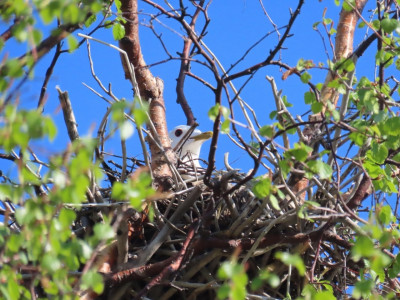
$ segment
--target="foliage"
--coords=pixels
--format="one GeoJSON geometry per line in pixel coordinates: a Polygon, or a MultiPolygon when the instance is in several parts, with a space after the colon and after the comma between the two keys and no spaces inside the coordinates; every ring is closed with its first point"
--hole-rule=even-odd
{"type": "Polygon", "coordinates": [[[356,299],[394,299],[400,296],[399,207],[400,127],[399,106],[400,30],[398,1],[377,2],[369,18],[359,5],[368,1],[333,1],[342,8],[338,24],[324,12],[321,20],[311,27],[321,35],[328,57],[327,63],[317,62],[308,57],[297,57],[293,66],[286,63],[285,49],[305,1],[299,0],[286,21],[279,20],[279,28],[271,21],[278,43],[259,57],[251,51],[272,33],[247,48],[242,57],[226,71],[221,61],[205,43],[204,38],[209,29],[211,1],[188,1],[177,6],[161,1],[147,1],[140,12],[126,13],[126,1],[85,0],[15,1],[5,0],[0,3],[0,17],[5,29],[0,38],[0,49],[5,50],[0,66],[0,296],[6,299],[50,298],[67,299],[106,297],[122,294],[137,297],[245,299],[259,296],[292,299],[333,299],[351,296],[356,299]],[[129,78],[133,94],[121,99],[115,95],[110,82],[107,89],[95,74],[90,49],[93,34],[98,31],[109,33],[119,45],[139,45],[133,39],[130,26],[138,25],[130,17],[139,15],[165,51],[156,66],[178,61],[177,99],[191,126],[195,119],[183,84],[189,75],[215,98],[207,103],[208,118],[215,124],[206,168],[185,165],[185,161],[170,161],[159,129],[164,122],[154,111],[162,106],[159,99],[147,99],[151,93],[163,94],[161,85],[148,86],[138,94],[141,77],[151,72],[152,66],[136,67],[137,60],[142,62],[141,53],[127,53],[132,66],[129,78]],[[105,96],[95,93],[107,102],[107,109],[95,135],[80,136],[68,93],[58,92],[69,138],[60,135],[61,125],[53,115],[44,114],[47,87],[57,61],[75,51],[82,51],[86,38],[92,74],[105,96]],[[244,99],[246,85],[254,79],[260,69],[280,67],[281,79],[269,76],[271,105],[267,112],[254,110],[260,99],[244,99]],[[234,170],[225,159],[226,170],[215,170],[216,150],[221,137],[229,138],[235,150],[246,156],[246,170],[234,170]],[[19,98],[25,87],[38,80],[44,80],[36,108],[30,108],[19,98]],[[345,54],[339,44],[344,40],[353,45],[352,30],[342,30],[352,25],[358,36],[368,35],[355,50],[345,54]],[[63,148],[42,158],[35,151],[34,145],[53,145],[56,139],[64,140],[63,148]],[[302,101],[283,95],[276,85],[294,82],[302,101]],[[173,43],[154,28],[157,22],[178,36],[180,42],[173,43]],[[56,49],[46,74],[37,74],[37,64],[56,49]],[[135,137],[144,159],[140,160],[127,150],[126,143],[135,137]],[[171,178],[157,178],[158,162],[171,168],[171,178]],[[18,57],[8,52],[13,42],[25,48],[26,53],[18,57]],[[110,142],[121,146],[121,155],[108,153],[105,149],[110,142]],[[361,60],[367,49],[373,52],[373,67],[361,60]],[[358,24],[344,24],[346,14],[361,20],[358,24]],[[83,27],[90,33],[84,38],[74,33],[83,27]],[[160,189],[159,181],[169,183],[170,190],[160,189]],[[307,111],[306,115],[295,117],[299,110],[307,111]],[[181,42],[183,49],[173,48],[181,42]],[[206,72],[196,70],[199,64],[206,72]]]}

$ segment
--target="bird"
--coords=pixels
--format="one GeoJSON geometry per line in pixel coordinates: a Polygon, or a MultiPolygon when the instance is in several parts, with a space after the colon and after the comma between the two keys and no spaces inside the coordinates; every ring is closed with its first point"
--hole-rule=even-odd
{"type": "Polygon", "coordinates": [[[190,133],[193,127],[185,125],[179,125],[169,132],[169,136],[171,140],[171,146],[178,155],[180,162],[179,166],[184,169],[189,173],[194,170],[195,171],[202,168],[201,167],[199,162],[199,158],[201,147],[204,142],[212,137],[213,133],[212,131],[202,132],[196,128],[190,133]]]}

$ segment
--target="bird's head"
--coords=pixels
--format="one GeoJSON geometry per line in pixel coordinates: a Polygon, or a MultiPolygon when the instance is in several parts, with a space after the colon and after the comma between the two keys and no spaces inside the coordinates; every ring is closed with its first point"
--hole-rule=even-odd
{"type": "Polygon", "coordinates": [[[198,160],[202,144],[207,140],[211,138],[213,134],[212,131],[202,132],[198,129],[194,129],[190,135],[188,134],[192,127],[185,125],[179,125],[169,132],[169,136],[171,139],[171,147],[178,153],[180,158],[185,162],[190,160],[190,158],[199,165],[198,160]]]}

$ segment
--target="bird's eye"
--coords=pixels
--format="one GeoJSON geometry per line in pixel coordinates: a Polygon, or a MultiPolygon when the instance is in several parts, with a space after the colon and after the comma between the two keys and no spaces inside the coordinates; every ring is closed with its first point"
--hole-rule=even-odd
{"type": "Polygon", "coordinates": [[[177,129],[175,132],[175,136],[178,137],[182,135],[183,131],[182,129],[177,129]]]}

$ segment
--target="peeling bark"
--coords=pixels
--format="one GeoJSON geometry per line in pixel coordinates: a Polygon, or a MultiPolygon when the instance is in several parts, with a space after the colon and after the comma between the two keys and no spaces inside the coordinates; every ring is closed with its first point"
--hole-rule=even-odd
{"type": "MultiPolygon", "coordinates": [[[[342,8],[340,15],[335,42],[334,57],[333,61],[335,62],[345,58],[349,58],[353,52],[354,34],[356,25],[359,19],[359,16],[368,0],[356,0],[356,8],[351,11],[347,11],[342,8]]],[[[323,105],[321,113],[314,114],[309,117],[309,121],[323,121],[323,115],[327,110],[329,101],[335,108],[339,98],[339,94],[336,88],[328,87],[329,83],[338,78],[338,75],[331,71],[329,71],[325,79],[321,92],[320,100],[323,105]]],[[[308,179],[297,176],[294,181],[293,191],[297,192],[305,188],[308,184],[308,179]]],[[[314,140],[319,136],[314,134],[314,138],[310,136],[310,146],[314,145],[319,141],[314,140]]],[[[311,132],[316,132],[321,125],[317,124],[311,132]]],[[[305,197],[305,193],[300,194],[300,200],[304,201],[305,197]]]]}
{"type": "Polygon", "coordinates": [[[371,190],[372,181],[365,173],[356,192],[354,195],[347,203],[348,208],[352,209],[356,209],[361,205],[363,200],[365,200],[372,192],[372,188],[371,190]]]}
{"type": "MultiPolygon", "coordinates": [[[[137,0],[123,0],[121,3],[122,16],[128,21],[124,24],[125,30],[125,37],[120,40],[120,48],[126,51],[130,62],[134,67],[134,71],[141,97],[149,103],[149,109],[150,119],[153,123],[156,131],[155,134],[159,137],[160,143],[165,152],[161,149],[153,141],[149,140],[149,144],[151,153],[152,170],[154,175],[154,183],[159,191],[165,191],[170,189],[171,184],[172,173],[167,162],[175,163],[176,159],[175,154],[171,148],[166,121],[166,117],[165,106],[163,96],[163,83],[161,79],[154,77],[150,71],[146,66],[141,50],[139,35],[138,8],[137,0]]],[[[125,72],[126,79],[128,74],[125,72]]]]}
{"type": "MultiPolygon", "coordinates": [[[[344,58],[348,58],[352,55],[353,51],[354,35],[356,25],[359,19],[359,16],[368,0],[357,0],[356,3],[356,7],[351,11],[347,11],[342,8],[340,15],[339,22],[337,27],[336,40],[335,38],[334,62],[338,61],[344,58]]],[[[339,94],[336,88],[331,88],[327,85],[332,81],[339,77],[331,71],[327,74],[324,85],[321,91],[321,102],[324,104],[322,113],[326,111],[328,102],[329,100],[335,107],[337,103],[339,98],[339,94]]]]}

